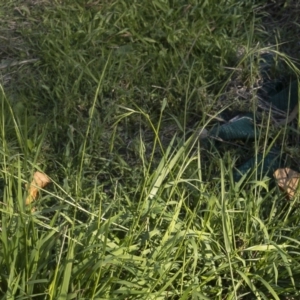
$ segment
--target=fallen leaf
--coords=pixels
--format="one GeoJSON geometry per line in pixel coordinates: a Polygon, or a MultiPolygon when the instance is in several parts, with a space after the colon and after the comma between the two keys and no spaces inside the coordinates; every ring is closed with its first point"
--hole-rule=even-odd
{"type": "Polygon", "coordinates": [[[38,196],[39,190],[41,188],[43,188],[51,182],[50,178],[46,175],[38,171],[34,173],[33,179],[29,187],[29,193],[27,198],[26,199],[26,205],[28,205],[35,201],[38,196]]]}
{"type": "Polygon", "coordinates": [[[290,199],[294,196],[297,189],[298,184],[300,176],[300,174],[297,172],[289,168],[280,168],[282,169],[277,169],[273,174],[276,180],[279,187],[286,192],[289,199],[290,199]]]}

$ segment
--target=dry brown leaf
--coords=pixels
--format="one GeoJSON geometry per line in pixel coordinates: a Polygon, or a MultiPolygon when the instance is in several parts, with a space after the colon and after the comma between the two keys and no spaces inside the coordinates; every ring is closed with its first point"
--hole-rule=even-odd
{"type": "Polygon", "coordinates": [[[286,192],[289,199],[290,199],[294,196],[297,189],[298,184],[300,175],[299,173],[289,168],[280,168],[282,169],[277,169],[273,174],[276,180],[279,187],[286,192]]]}
{"type": "Polygon", "coordinates": [[[33,179],[29,187],[29,194],[27,198],[26,199],[26,205],[28,205],[35,201],[38,196],[39,190],[39,188],[43,188],[51,182],[50,178],[46,175],[38,171],[34,173],[33,179]]]}

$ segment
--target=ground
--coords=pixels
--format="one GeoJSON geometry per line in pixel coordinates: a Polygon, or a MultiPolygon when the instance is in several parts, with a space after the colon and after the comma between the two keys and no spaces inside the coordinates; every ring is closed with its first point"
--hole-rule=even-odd
{"type": "Polygon", "coordinates": [[[298,195],[289,201],[270,175],[262,174],[254,167],[254,176],[235,181],[234,170],[251,159],[257,164],[259,156],[268,161],[268,154],[275,146],[284,154],[284,165],[299,171],[299,125],[296,118],[287,125],[277,126],[278,119],[287,118],[288,111],[279,116],[262,106],[261,100],[267,101],[270,95],[260,88],[269,82],[278,93],[299,77],[299,61],[300,7],[297,1],[189,1],[153,1],[148,3],[113,1],[50,1],[10,0],[0,4],[0,65],[1,101],[0,238],[0,295],[1,299],[137,299],[299,299],[299,214],[298,195]],[[248,117],[248,113],[257,115],[257,136],[250,140],[221,140],[217,138],[199,138],[237,116],[248,117]],[[29,186],[36,171],[46,174],[51,180],[31,205],[25,206],[29,186]]]}

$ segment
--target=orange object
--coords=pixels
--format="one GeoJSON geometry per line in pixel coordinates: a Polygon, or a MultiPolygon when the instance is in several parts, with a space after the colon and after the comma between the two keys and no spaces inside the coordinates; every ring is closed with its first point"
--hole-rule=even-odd
{"type": "Polygon", "coordinates": [[[283,169],[278,169],[274,172],[274,176],[276,180],[279,187],[286,192],[289,199],[290,199],[294,196],[298,186],[300,174],[297,172],[289,168],[281,168],[283,169]]]}
{"type": "Polygon", "coordinates": [[[38,171],[34,173],[33,179],[29,187],[29,194],[27,198],[26,199],[26,205],[28,205],[30,204],[37,199],[40,187],[41,188],[43,188],[51,182],[50,178],[46,175],[38,171]]]}

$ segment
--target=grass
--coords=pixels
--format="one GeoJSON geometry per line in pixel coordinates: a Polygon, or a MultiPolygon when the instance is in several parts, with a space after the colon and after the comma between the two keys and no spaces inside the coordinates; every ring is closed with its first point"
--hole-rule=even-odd
{"type": "Polygon", "coordinates": [[[292,168],[299,169],[297,149],[299,129],[297,125],[277,129],[272,122],[271,115],[257,110],[256,91],[261,81],[259,58],[262,53],[274,53],[276,64],[270,75],[272,81],[280,80],[283,85],[299,74],[297,57],[299,24],[299,5],[294,1],[271,4],[267,1],[189,1],[153,1],[148,3],[113,1],[57,1],[11,0],[0,4],[0,56],[1,88],[0,138],[1,142],[0,213],[0,299],[288,299],[297,299],[299,295],[300,262],[299,257],[299,200],[286,201],[270,177],[258,175],[234,183],[232,171],[235,166],[260,153],[266,153],[273,144],[281,147],[288,155],[292,168]],[[263,122],[254,142],[244,144],[209,142],[198,138],[199,131],[210,128],[217,123],[216,117],[235,114],[237,110],[257,113],[263,122]],[[39,199],[30,206],[24,206],[27,195],[26,183],[30,182],[35,170],[46,172],[53,184],[41,191],[39,199]]]}

